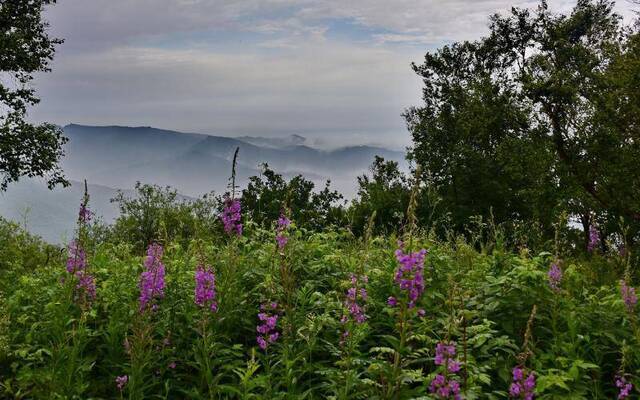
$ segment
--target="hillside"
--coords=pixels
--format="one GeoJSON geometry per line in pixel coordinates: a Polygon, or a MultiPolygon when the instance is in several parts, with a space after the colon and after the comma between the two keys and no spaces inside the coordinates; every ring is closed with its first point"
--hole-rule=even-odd
{"type": "Polygon", "coordinates": [[[332,180],[332,186],[348,198],[354,195],[356,188],[356,177],[366,171],[376,155],[403,163],[404,153],[373,146],[354,146],[325,151],[303,145],[304,138],[297,136],[283,139],[254,137],[234,138],[172,131],[148,127],[105,126],[101,127],[71,124],[64,127],[64,133],[69,138],[62,163],[67,178],[72,181],[72,187],[49,191],[41,180],[24,180],[9,187],[7,192],[0,194],[0,216],[22,223],[26,219],[30,231],[53,243],[63,242],[72,231],[77,207],[82,195],[82,187],[79,183],[87,179],[94,211],[108,223],[117,216],[117,209],[110,201],[119,189],[130,190],[139,182],[175,187],[182,195],[197,197],[210,191],[223,192],[227,187],[234,150],[239,147],[237,178],[239,185],[245,185],[249,177],[260,174],[260,165],[266,163],[287,178],[301,173],[321,188],[327,179],[332,180]]]}

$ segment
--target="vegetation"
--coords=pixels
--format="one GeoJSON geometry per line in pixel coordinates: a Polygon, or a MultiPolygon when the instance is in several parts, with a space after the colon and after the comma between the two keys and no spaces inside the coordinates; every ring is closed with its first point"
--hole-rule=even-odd
{"type": "Polygon", "coordinates": [[[48,0],[10,1],[2,0],[0,4],[0,72],[3,76],[0,89],[0,191],[6,190],[8,184],[16,181],[23,176],[46,176],[50,189],[58,184],[69,185],[57,163],[64,154],[62,147],[66,140],[63,136],[60,128],[48,123],[37,125],[28,122],[26,116],[28,107],[37,104],[39,100],[30,84],[35,73],[49,71],[49,63],[53,58],[55,48],[62,40],[49,37],[47,30],[48,26],[42,19],[43,7],[56,1],[48,0]]]}
{"type": "Polygon", "coordinates": [[[451,44],[426,55],[424,64],[413,67],[424,80],[423,106],[411,109],[406,114],[414,145],[410,156],[424,168],[425,178],[442,198],[451,214],[452,222],[460,229],[471,216],[493,217],[497,222],[518,221],[538,224],[547,238],[552,237],[554,217],[565,211],[584,227],[583,248],[587,244],[589,227],[596,224],[602,236],[621,235],[620,217],[633,237],[639,229],[638,142],[639,96],[640,35],[637,27],[622,26],[620,17],[612,12],[613,2],[579,0],[569,16],[550,13],[544,0],[536,11],[514,8],[509,16],[492,16],[489,36],[477,41],[451,44]]]}
{"type": "MultiPolygon", "coordinates": [[[[614,398],[620,391],[616,381],[637,385],[640,361],[640,324],[630,267],[637,260],[629,253],[603,254],[596,248],[587,258],[570,257],[565,224],[559,223],[552,252],[533,253],[524,247],[518,254],[508,248],[500,227],[490,226],[488,232],[472,231],[473,243],[459,236],[445,242],[416,226],[416,185],[402,230],[382,236],[373,234],[375,217],[360,238],[346,229],[328,229],[316,233],[300,227],[284,213],[269,229],[241,216],[237,200],[227,198],[215,233],[169,239],[170,228],[151,242],[145,254],[122,226],[135,223],[130,209],[106,235],[92,218],[85,196],[79,212],[77,236],[63,255],[9,223],[2,221],[3,261],[0,277],[3,315],[0,327],[0,392],[6,398],[319,398],[456,398],[505,398],[532,385],[537,398],[614,398]]],[[[165,203],[162,216],[175,215],[165,203]]]]}
{"type": "Polygon", "coordinates": [[[479,41],[453,44],[428,55],[416,70],[424,79],[424,105],[406,112],[414,143],[409,155],[414,167],[409,176],[395,163],[376,157],[368,174],[358,178],[358,197],[347,206],[328,183],[319,193],[302,175],[287,180],[267,166],[241,192],[235,183],[236,150],[228,193],[187,200],[171,189],[138,183],[136,196],[117,195],[120,217],[109,227],[93,217],[87,191],[81,201],[74,241],[62,249],[42,242],[14,224],[0,219],[0,397],[23,399],[190,398],[201,399],[613,399],[637,398],[640,381],[640,307],[638,303],[638,138],[638,29],[621,26],[610,2],[580,0],[570,16],[550,14],[544,1],[535,12],[513,8],[511,15],[493,17],[489,36],[479,41]]]}

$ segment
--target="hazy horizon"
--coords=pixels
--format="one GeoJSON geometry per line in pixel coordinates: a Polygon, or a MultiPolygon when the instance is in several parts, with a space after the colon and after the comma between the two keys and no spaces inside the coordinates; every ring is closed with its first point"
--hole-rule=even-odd
{"type": "MultiPolygon", "coordinates": [[[[299,134],[321,143],[344,144],[368,143],[399,148],[409,145],[409,137],[401,114],[406,108],[420,103],[421,82],[411,69],[411,62],[420,63],[426,52],[459,40],[476,39],[486,32],[489,15],[495,12],[506,12],[513,6],[535,7],[539,1],[486,0],[474,1],[403,0],[398,2],[365,0],[346,3],[333,0],[313,1],[235,1],[122,0],[100,1],[65,0],[49,7],[46,12],[52,34],[66,40],[57,50],[51,72],[39,76],[35,83],[42,101],[30,114],[32,120],[66,124],[142,126],[226,136],[283,136],[299,134]]],[[[560,0],[548,2],[554,11],[568,11],[576,1],[560,0]]],[[[628,19],[632,17],[631,4],[625,1],[616,7],[628,19]]]]}

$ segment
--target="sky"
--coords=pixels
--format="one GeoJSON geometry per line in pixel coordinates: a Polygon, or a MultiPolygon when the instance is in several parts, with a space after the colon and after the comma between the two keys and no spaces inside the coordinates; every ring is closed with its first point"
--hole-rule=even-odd
{"type": "MultiPolygon", "coordinates": [[[[148,126],[192,132],[231,136],[280,136],[299,133],[318,145],[365,143],[397,147],[409,144],[410,139],[401,114],[407,107],[420,104],[421,82],[411,68],[411,62],[420,63],[426,52],[455,41],[478,38],[486,32],[489,14],[508,11],[511,6],[536,7],[539,1],[527,0],[262,0],[61,0],[45,11],[52,35],[65,39],[56,54],[51,72],[37,77],[35,85],[42,100],[30,113],[32,120],[66,124],[148,126]]],[[[560,11],[569,11],[576,0],[549,0],[550,8],[560,11]]],[[[630,4],[622,0],[617,9],[629,19],[633,15],[630,4]]]]}

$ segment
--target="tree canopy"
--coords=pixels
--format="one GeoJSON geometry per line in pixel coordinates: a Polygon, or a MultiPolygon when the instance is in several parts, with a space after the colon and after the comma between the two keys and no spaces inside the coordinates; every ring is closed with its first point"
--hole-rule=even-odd
{"type": "Polygon", "coordinates": [[[56,45],[61,44],[62,40],[50,37],[47,31],[48,25],[42,18],[43,8],[55,0],[29,0],[25,1],[7,0],[0,0],[0,73],[3,78],[0,82],[0,172],[0,190],[5,190],[8,184],[16,181],[23,176],[46,176],[49,188],[59,184],[68,185],[58,163],[64,153],[62,147],[66,140],[60,128],[50,123],[34,124],[27,121],[27,111],[30,106],[36,105],[39,101],[34,89],[30,86],[34,73],[50,71],[49,64],[53,57],[56,45]]]}
{"type": "Polygon", "coordinates": [[[423,105],[408,110],[405,114],[414,143],[409,156],[424,167],[426,181],[435,186],[452,213],[454,222],[460,225],[473,215],[488,216],[491,210],[497,220],[536,220],[549,231],[554,217],[564,210],[577,217],[588,227],[596,215],[601,226],[613,230],[621,217],[629,226],[640,223],[640,169],[636,166],[640,155],[638,143],[640,132],[640,39],[637,28],[624,26],[610,1],[579,0],[571,13],[564,15],[550,12],[545,0],[534,10],[513,8],[508,16],[492,16],[488,36],[477,41],[454,43],[426,55],[424,63],[413,68],[423,78],[423,105]]]}

